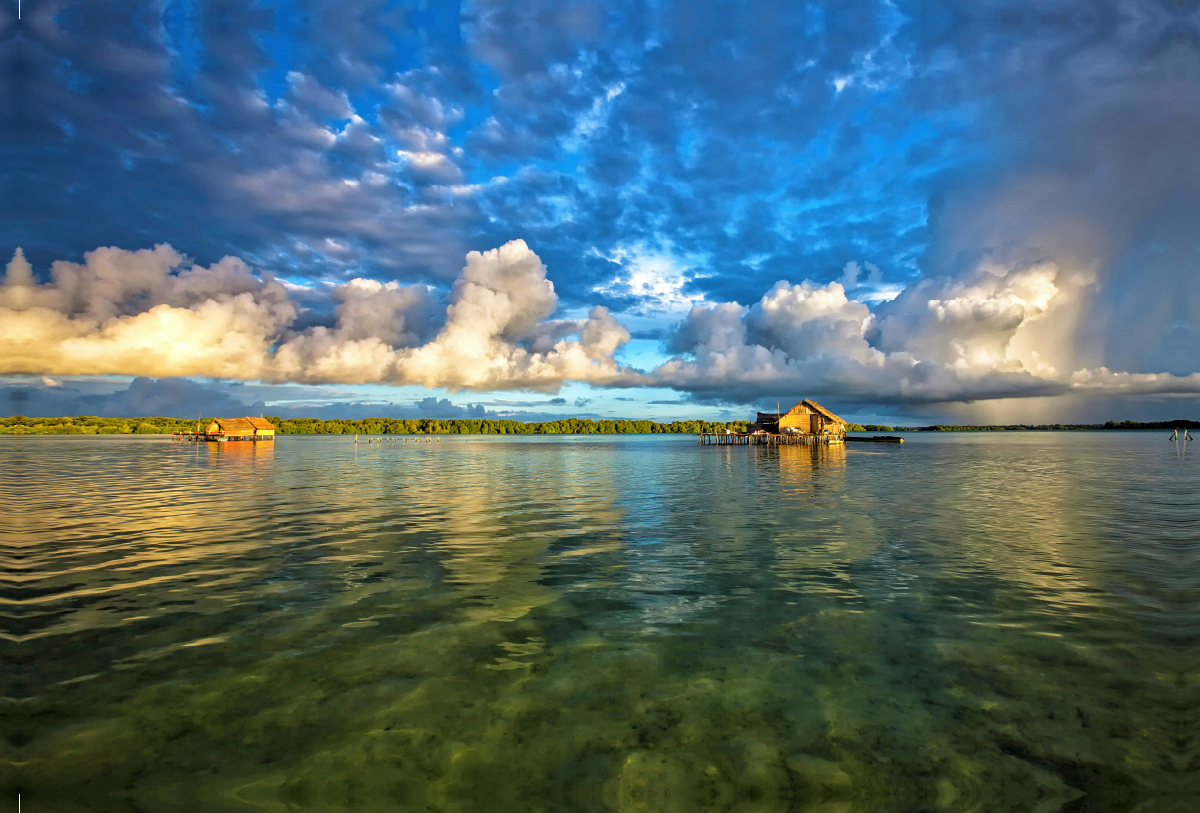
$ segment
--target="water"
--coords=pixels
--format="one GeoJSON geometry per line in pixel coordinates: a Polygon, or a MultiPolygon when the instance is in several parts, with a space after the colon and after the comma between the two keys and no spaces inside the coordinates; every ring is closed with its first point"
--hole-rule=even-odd
{"type": "Polygon", "coordinates": [[[355,446],[349,437],[282,437],[272,446],[184,444],[157,437],[0,437],[0,605],[3,613],[0,800],[22,794],[25,811],[909,811],[1189,811],[1200,792],[1197,672],[1200,512],[1196,458],[1154,432],[914,435],[901,447],[698,447],[690,436],[443,437],[440,442],[355,446]]]}

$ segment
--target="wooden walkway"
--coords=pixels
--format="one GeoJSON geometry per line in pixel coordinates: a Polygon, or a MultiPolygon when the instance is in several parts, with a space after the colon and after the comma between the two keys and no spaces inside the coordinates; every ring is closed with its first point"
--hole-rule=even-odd
{"type": "Polygon", "coordinates": [[[204,432],[172,432],[172,440],[180,441],[201,442],[220,442],[235,441],[258,442],[272,442],[275,438],[272,436],[256,437],[258,436],[228,436],[217,434],[208,434],[204,432]]]}
{"type": "Polygon", "coordinates": [[[844,442],[844,438],[840,435],[823,434],[819,435],[811,434],[751,434],[702,433],[698,436],[700,445],[821,445],[840,444],[844,442]]]}

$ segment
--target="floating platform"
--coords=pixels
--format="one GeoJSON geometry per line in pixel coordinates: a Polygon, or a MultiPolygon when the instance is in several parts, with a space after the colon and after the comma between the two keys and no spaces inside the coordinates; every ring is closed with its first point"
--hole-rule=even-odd
{"type": "Polygon", "coordinates": [[[879,436],[865,437],[851,436],[847,435],[844,441],[851,442],[863,442],[886,443],[895,443],[899,444],[904,442],[904,438],[896,436],[879,436]]]}
{"type": "Polygon", "coordinates": [[[845,438],[841,435],[827,434],[797,433],[793,434],[749,433],[702,433],[698,436],[700,445],[826,445],[841,444],[845,438]]]}
{"type": "Polygon", "coordinates": [[[231,441],[238,442],[270,442],[274,441],[274,436],[226,436],[222,434],[211,434],[203,432],[176,432],[172,434],[172,440],[196,442],[211,442],[222,443],[231,441]]]}

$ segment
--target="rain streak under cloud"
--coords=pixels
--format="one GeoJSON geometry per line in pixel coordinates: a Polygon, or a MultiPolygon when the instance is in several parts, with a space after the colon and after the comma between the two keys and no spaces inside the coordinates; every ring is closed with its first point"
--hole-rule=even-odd
{"type": "Polygon", "coordinates": [[[1200,378],[1200,165],[1200,11],[1190,2],[726,4],[472,3],[425,6],[383,2],[94,4],[28,2],[20,19],[0,9],[5,220],[0,226],[11,260],[0,296],[0,372],[57,382],[56,376],[186,376],[274,383],[407,386],[482,396],[513,390],[550,393],[581,385],[636,400],[608,405],[626,414],[670,389],[696,404],[760,404],[795,395],[818,396],[872,415],[914,411],[1067,419],[1120,404],[1178,412],[1195,407],[1200,378]]]}

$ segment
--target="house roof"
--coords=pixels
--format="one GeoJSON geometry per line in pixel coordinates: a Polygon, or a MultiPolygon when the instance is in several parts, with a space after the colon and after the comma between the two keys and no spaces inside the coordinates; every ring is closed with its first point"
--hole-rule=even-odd
{"type": "MultiPolygon", "coordinates": [[[[805,414],[807,409],[835,422],[844,424],[848,423],[811,399],[803,399],[782,415],[805,414]]],[[[760,424],[775,426],[778,420],[776,413],[768,413],[758,412],[757,417],[760,424]]]]}
{"type": "Polygon", "coordinates": [[[275,428],[271,423],[262,418],[244,417],[242,418],[215,418],[214,422],[222,433],[235,435],[246,434],[253,434],[255,429],[264,430],[274,430],[275,428]]]}
{"type": "Polygon", "coordinates": [[[792,408],[793,410],[802,405],[807,407],[829,419],[839,423],[845,424],[845,421],[817,403],[809,399],[804,399],[792,408]]]}

